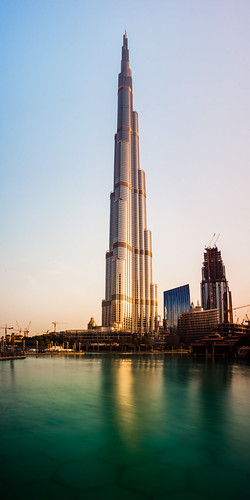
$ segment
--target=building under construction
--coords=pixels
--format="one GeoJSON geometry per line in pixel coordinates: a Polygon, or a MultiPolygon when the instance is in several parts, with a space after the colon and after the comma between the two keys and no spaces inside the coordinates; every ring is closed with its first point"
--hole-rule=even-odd
{"type": "Polygon", "coordinates": [[[204,254],[204,260],[202,270],[201,293],[201,305],[204,310],[218,309],[219,323],[233,323],[232,309],[232,299],[228,284],[226,277],[225,267],[221,255],[221,253],[216,246],[212,247],[206,247],[204,254]]]}

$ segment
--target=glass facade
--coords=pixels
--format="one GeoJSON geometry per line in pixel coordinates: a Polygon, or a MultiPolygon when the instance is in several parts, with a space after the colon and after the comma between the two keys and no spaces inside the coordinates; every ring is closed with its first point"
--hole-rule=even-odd
{"type": "Polygon", "coordinates": [[[178,319],[182,313],[186,313],[190,308],[190,292],[189,285],[187,284],[164,292],[164,318],[165,324],[170,330],[177,328],[178,324],[178,319]]]}

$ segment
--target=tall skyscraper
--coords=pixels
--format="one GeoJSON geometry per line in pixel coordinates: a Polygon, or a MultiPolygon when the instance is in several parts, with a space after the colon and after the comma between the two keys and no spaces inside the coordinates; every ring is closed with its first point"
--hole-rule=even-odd
{"type": "Polygon", "coordinates": [[[115,136],[114,167],[114,186],[110,196],[110,219],[109,250],[106,254],[106,269],[105,298],[102,302],[102,325],[106,327],[116,327],[139,333],[154,332],[157,328],[158,307],[157,296],[157,286],[152,283],[152,261],[151,232],[147,230],[145,172],[139,168],[139,148],[138,115],[133,109],[132,74],[129,65],[129,56],[127,32],[123,37],[121,69],[118,79],[118,103],[117,132],[115,136]]]}
{"type": "Polygon", "coordinates": [[[171,333],[177,328],[179,318],[182,313],[186,313],[190,307],[190,293],[189,284],[165,291],[164,292],[164,318],[165,324],[169,329],[171,333]]]}
{"type": "Polygon", "coordinates": [[[226,278],[225,266],[221,257],[221,253],[215,245],[213,248],[209,247],[206,248],[204,254],[204,260],[202,270],[201,293],[201,304],[204,310],[213,309],[218,309],[219,319],[219,323],[233,323],[232,312],[232,298],[226,278]]]}

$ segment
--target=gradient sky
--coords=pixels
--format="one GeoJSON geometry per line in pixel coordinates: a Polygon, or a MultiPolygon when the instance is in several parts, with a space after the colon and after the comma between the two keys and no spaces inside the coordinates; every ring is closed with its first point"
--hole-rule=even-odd
{"type": "MultiPolygon", "coordinates": [[[[112,189],[113,173],[113,137],[116,130],[117,76],[120,68],[122,38],[126,24],[128,35],[134,92],[134,108],[139,114],[141,168],[146,171],[148,226],[153,236],[153,280],[158,284],[159,312],[162,316],[163,290],[190,283],[192,301],[200,299],[201,269],[204,249],[214,233],[219,234],[218,246],[222,253],[234,306],[250,304],[250,192],[250,5],[249,0],[105,0],[0,0],[1,83],[0,210],[0,323],[24,327],[31,321],[31,335],[53,329],[52,321],[64,322],[58,329],[85,328],[91,315],[101,324],[101,301],[104,297],[105,253],[108,247],[109,219],[109,194],[112,189]]],[[[237,311],[237,316],[243,318],[250,308],[237,311]]]]}

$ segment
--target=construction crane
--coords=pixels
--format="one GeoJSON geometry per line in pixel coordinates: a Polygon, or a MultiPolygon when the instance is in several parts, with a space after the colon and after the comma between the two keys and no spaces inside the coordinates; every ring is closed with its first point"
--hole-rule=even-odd
{"type": "Polygon", "coordinates": [[[24,332],[24,336],[27,337],[29,333],[29,329],[31,324],[31,320],[30,320],[27,327],[23,329],[25,330],[23,330],[24,332]]]}
{"type": "Polygon", "coordinates": [[[250,307],[250,304],[246,305],[240,306],[238,306],[231,309],[235,310],[243,308],[250,307]]]}
{"type": "Polygon", "coordinates": [[[14,331],[18,331],[21,336],[22,331],[23,333],[23,328],[22,330],[18,323],[16,320],[17,328],[19,329],[14,331]]]}
{"type": "MultiPolygon", "coordinates": [[[[245,307],[250,307],[250,304],[246,304],[248,305],[244,305],[231,308],[226,309],[226,312],[232,315],[233,317],[233,310],[235,313],[235,315],[237,319],[236,323],[240,322],[239,321],[239,318],[237,317],[236,312],[238,309],[247,308],[245,307]]],[[[250,320],[249,319],[246,313],[246,317],[248,318],[248,322],[250,320]]],[[[244,321],[243,319],[242,323],[242,325],[244,321]]],[[[250,324],[250,323],[247,323],[249,324],[250,324]]]]}
{"type": "Polygon", "coordinates": [[[216,238],[214,242],[214,246],[213,244],[214,248],[216,248],[216,245],[220,235],[220,233],[219,233],[216,238]]]}
{"type": "Polygon", "coordinates": [[[18,329],[19,330],[15,330],[13,331],[18,331],[19,333],[19,335],[21,335],[23,331],[24,337],[27,337],[29,332],[29,328],[31,323],[31,320],[29,323],[27,327],[23,329],[22,329],[17,321],[16,322],[18,329]]]}
{"type": "Polygon", "coordinates": [[[21,336],[23,332],[23,331],[20,327],[17,321],[16,321],[18,328],[19,329],[14,329],[13,327],[13,332],[17,332],[18,333],[14,333],[14,337],[16,338],[16,334],[17,335],[21,336]]]}
{"type": "Polygon", "coordinates": [[[7,335],[8,334],[8,330],[12,330],[14,328],[12,327],[8,327],[7,323],[5,326],[1,326],[0,329],[4,329],[5,331],[5,339],[7,335]]]}
{"type": "Polygon", "coordinates": [[[216,235],[216,233],[214,233],[210,241],[210,243],[206,246],[205,247],[206,251],[208,249],[206,248],[211,248],[211,245],[213,240],[216,235]]]}
{"type": "Polygon", "coordinates": [[[51,323],[54,325],[54,332],[53,332],[56,336],[57,331],[56,333],[56,325],[61,324],[68,324],[64,322],[59,322],[55,321],[51,323]]]}
{"type": "Polygon", "coordinates": [[[208,247],[209,249],[212,248],[212,244],[213,240],[214,240],[213,247],[214,248],[215,248],[218,240],[220,236],[220,232],[217,236],[216,238],[216,233],[214,233],[208,245],[206,246],[205,247],[206,251],[208,247]],[[215,238],[215,241],[214,239],[215,238]]]}
{"type": "Polygon", "coordinates": [[[250,326],[250,320],[248,314],[246,314],[245,317],[245,323],[249,325],[247,326],[250,326]]]}
{"type": "Polygon", "coordinates": [[[235,313],[236,320],[235,323],[238,324],[239,324],[239,318],[236,314],[236,311],[235,313]]]}

